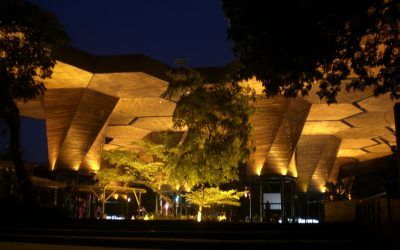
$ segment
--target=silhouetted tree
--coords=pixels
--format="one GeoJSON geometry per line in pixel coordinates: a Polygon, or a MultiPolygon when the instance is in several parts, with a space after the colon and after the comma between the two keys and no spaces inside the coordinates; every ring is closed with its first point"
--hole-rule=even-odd
{"type": "Polygon", "coordinates": [[[352,189],[353,179],[349,179],[343,180],[344,179],[340,179],[336,182],[327,182],[325,186],[326,190],[324,194],[325,195],[325,199],[331,201],[343,200],[347,200],[351,199],[351,193],[352,189]]]}
{"type": "Polygon", "coordinates": [[[358,1],[338,0],[277,0],[267,1],[223,0],[223,8],[229,23],[228,36],[234,43],[233,49],[238,62],[237,79],[248,79],[254,77],[263,82],[267,96],[279,94],[286,96],[306,95],[314,85],[319,87],[318,96],[330,103],[335,102],[337,93],[343,88],[363,91],[367,86],[373,86],[375,96],[389,91],[392,98],[400,98],[400,2],[395,0],[362,0],[358,1]]]}
{"type": "Polygon", "coordinates": [[[63,29],[58,23],[56,17],[52,14],[22,0],[0,0],[0,115],[8,125],[10,133],[10,150],[12,154],[15,167],[15,172],[20,184],[24,202],[31,202],[31,187],[32,185],[27,177],[20,150],[20,120],[18,108],[15,101],[19,99],[26,101],[44,94],[45,90],[43,80],[51,76],[55,61],[57,51],[67,40],[66,35],[63,29]]]}

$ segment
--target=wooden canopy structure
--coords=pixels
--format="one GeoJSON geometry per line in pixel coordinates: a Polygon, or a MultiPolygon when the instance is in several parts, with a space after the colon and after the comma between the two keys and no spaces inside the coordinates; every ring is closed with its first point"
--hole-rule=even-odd
{"type": "MultiPolygon", "coordinates": [[[[45,81],[45,85],[48,90],[44,97],[24,103],[18,103],[22,115],[46,120],[49,162],[52,169],[69,169],[95,172],[99,170],[101,164],[100,157],[101,150],[111,150],[119,147],[130,148],[134,142],[144,138],[152,133],[173,129],[172,116],[176,104],[159,96],[167,87],[169,80],[166,73],[171,67],[143,55],[96,56],[71,48],[67,48],[57,62],[52,78],[45,81]]],[[[287,175],[299,178],[303,190],[321,192],[321,183],[336,178],[341,166],[350,162],[364,162],[392,154],[391,146],[395,145],[393,103],[389,95],[374,97],[372,89],[367,87],[364,92],[351,92],[341,91],[337,98],[338,103],[328,105],[318,99],[315,88],[308,96],[291,99],[280,97],[266,99],[261,83],[252,79],[242,83],[254,88],[257,96],[256,111],[251,118],[253,129],[251,140],[256,149],[249,158],[247,171],[249,178],[260,178],[264,175],[275,174],[287,175]],[[314,156],[304,154],[304,145],[321,145],[326,149],[316,152],[314,156]]],[[[204,68],[198,69],[208,81],[213,82],[220,78],[230,69],[226,67],[204,68]]]]}

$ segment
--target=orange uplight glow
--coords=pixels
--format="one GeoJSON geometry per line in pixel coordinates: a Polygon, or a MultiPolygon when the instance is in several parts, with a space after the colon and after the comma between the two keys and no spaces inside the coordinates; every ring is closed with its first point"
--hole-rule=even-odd
{"type": "Polygon", "coordinates": [[[262,166],[263,165],[256,167],[256,174],[259,176],[261,176],[262,166]]]}
{"type": "Polygon", "coordinates": [[[299,187],[302,192],[305,193],[307,192],[307,188],[308,188],[307,184],[303,183],[305,184],[300,184],[299,187]]]}
{"type": "Polygon", "coordinates": [[[100,167],[98,161],[94,160],[88,160],[87,163],[90,169],[95,172],[99,171],[100,167]]]}
{"type": "Polygon", "coordinates": [[[51,163],[51,170],[53,171],[55,167],[56,160],[52,160],[50,161],[51,163]]]}

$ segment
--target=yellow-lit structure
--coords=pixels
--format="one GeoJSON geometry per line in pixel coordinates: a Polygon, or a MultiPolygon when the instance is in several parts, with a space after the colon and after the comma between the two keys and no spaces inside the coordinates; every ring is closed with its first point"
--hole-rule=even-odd
{"type": "Polygon", "coordinates": [[[172,114],[176,104],[160,98],[167,86],[166,76],[167,66],[143,55],[121,56],[116,57],[112,56],[98,57],[71,48],[66,50],[56,65],[51,79],[46,80],[45,84],[47,91],[44,97],[25,103],[18,103],[22,115],[40,119],[45,119],[48,145],[49,163],[52,169],[68,169],[95,172],[99,170],[101,162],[100,154],[103,149],[107,150],[118,147],[132,147],[133,142],[146,136],[155,131],[160,131],[172,128],[172,114]]]}
{"type": "MultiPolygon", "coordinates": [[[[100,167],[100,151],[121,147],[132,147],[132,143],[156,132],[172,129],[172,115],[176,104],[160,97],[167,87],[168,79],[166,72],[171,68],[144,55],[108,56],[95,56],[70,48],[65,50],[55,66],[53,76],[45,82],[47,91],[44,97],[25,103],[19,103],[21,115],[46,120],[49,162],[52,169],[66,169],[96,172],[100,167]]],[[[262,91],[262,86],[255,79],[242,83],[254,88],[257,94],[256,109],[250,120],[253,127],[250,143],[256,148],[249,157],[247,173],[250,178],[260,178],[265,175],[282,175],[297,178],[298,191],[321,192],[325,182],[336,178],[341,166],[391,155],[390,145],[395,145],[393,109],[394,102],[386,94],[376,99],[370,88],[362,92],[350,92],[342,91],[339,95],[337,104],[328,105],[319,99],[314,90],[309,96],[290,99],[280,97],[266,98],[262,91]]],[[[198,68],[209,82],[217,79],[229,68],[198,68]]]]}
{"type": "Polygon", "coordinates": [[[373,96],[372,88],[368,88],[363,92],[340,92],[338,96],[338,103],[328,105],[316,95],[317,89],[313,89],[309,96],[292,99],[287,99],[280,97],[266,98],[261,83],[251,80],[243,83],[244,86],[252,87],[257,95],[256,110],[251,119],[253,129],[250,143],[257,149],[249,157],[247,174],[257,180],[264,175],[285,175],[297,178],[297,190],[303,192],[323,192],[326,181],[335,181],[343,165],[357,165],[372,159],[378,159],[392,154],[391,147],[396,144],[393,107],[395,102],[387,94],[377,98],[373,96]]]}

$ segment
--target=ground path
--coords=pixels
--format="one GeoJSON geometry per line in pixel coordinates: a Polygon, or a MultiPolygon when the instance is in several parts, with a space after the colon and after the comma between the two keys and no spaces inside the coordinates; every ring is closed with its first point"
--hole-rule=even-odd
{"type": "Polygon", "coordinates": [[[387,249],[394,244],[399,245],[397,241],[383,237],[383,234],[355,224],[286,225],[253,223],[203,223],[180,221],[112,221],[80,220],[67,222],[0,226],[0,249],[53,249],[57,250],[94,249],[210,249],[262,249],[266,248],[273,249],[358,249],[369,247],[379,247],[375,249],[387,249]]]}

